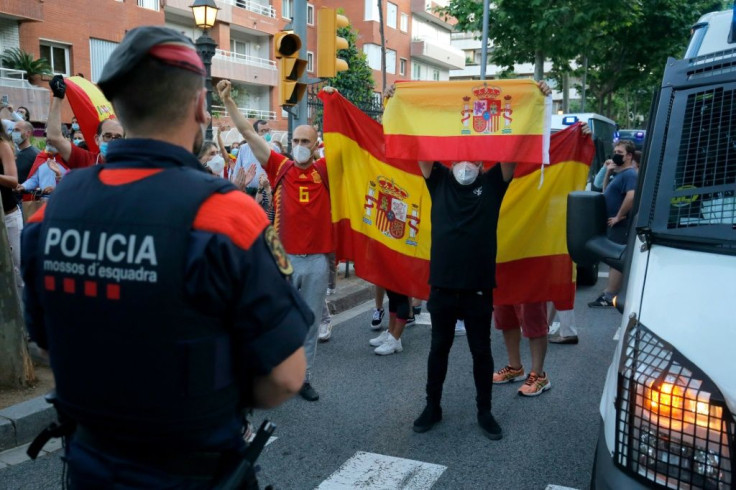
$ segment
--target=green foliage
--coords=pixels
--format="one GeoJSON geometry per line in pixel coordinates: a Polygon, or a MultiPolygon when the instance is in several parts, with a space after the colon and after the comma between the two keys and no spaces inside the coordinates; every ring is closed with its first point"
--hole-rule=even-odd
{"type": "Polygon", "coordinates": [[[34,59],[30,53],[26,52],[19,48],[10,48],[5,50],[0,58],[0,61],[4,67],[12,69],[25,70],[28,76],[37,75],[52,75],[52,70],[48,61],[44,58],[34,59]]]}
{"type": "MultiPolygon", "coordinates": [[[[497,0],[492,3],[489,19],[489,39],[493,47],[489,54],[490,61],[508,69],[516,63],[532,62],[543,57],[553,63],[552,77],[561,83],[563,73],[582,78],[584,59],[588,59],[586,110],[599,112],[621,121],[622,125],[628,125],[628,113],[634,111],[647,115],[653,91],[660,83],[667,56],[682,56],[687,43],[690,26],[705,12],[726,8],[727,0],[631,0],[626,2],[593,0],[497,0]],[[570,61],[576,61],[577,68],[573,71],[570,61]]],[[[456,31],[482,32],[482,0],[452,0],[447,7],[435,9],[442,14],[457,19],[456,31]]]]}

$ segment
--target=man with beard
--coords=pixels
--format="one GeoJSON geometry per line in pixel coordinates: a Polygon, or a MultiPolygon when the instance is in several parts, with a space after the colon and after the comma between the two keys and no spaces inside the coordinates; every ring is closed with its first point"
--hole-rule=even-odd
{"type": "Polygon", "coordinates": [[[200,149],[207,117],[204,67],[190,39],[174,30],[159,26],[137,28],[128,32],[104,68],[98,84],[115,109],[130,138],[111,141],[105,165],[76,170],[63,179],[46,206],[33,216],[24,236],[24,266],[28,327],[32,340],[48,351],[55,378],[58,412],[77,424],[64,449],[72,488],[210,488],[233,473],[244,458],[244,409],[277,406],[300,390],[305,372],[304,339],[313,316],[285,276],[291,273],[291,264],[261,207],[227,181],[205,173],[193,153],[200,149]]]}

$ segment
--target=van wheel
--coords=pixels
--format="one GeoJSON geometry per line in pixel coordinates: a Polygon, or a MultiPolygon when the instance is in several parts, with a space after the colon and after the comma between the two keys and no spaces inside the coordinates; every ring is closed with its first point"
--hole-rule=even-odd
{"type": "Polygon", "coordinates": [[[592,286],[596,284],[598,279],[598,268],[599,264],[597,262],[590,266],[577,266],[577,284],[583,286],[592,286]]]}

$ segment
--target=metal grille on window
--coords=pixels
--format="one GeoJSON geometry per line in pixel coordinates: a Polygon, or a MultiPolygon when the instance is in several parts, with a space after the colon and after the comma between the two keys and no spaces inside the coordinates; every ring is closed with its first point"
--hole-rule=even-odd
{"type": "Polygon", "coordinates": [[[688,95],[671,200],[669,227],[674,228],[720,224],[735,225],[736,219],[736,90],[728,90],[721,87],[688,95]]]}
{"type": "Polygon", "coordinates": [[[734,422],[720,392],[710,380],[677,351],[634,319],[627,326],[624,351],[619,368],[619,391],[617,397],[615,463],[640,479],[664,488],[679,489],[731,489],[734,482],[732,472],[734,436],[734,422]]]}

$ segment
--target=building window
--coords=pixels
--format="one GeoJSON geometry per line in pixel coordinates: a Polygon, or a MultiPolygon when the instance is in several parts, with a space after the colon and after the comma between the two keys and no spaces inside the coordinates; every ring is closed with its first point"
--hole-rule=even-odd
{"type": "Polygon", "coordinates": [[[140,7],[156,11],[159,11],[159,0],[138,0],[137,5],[140,7]]]}
{"type": "Polygon", "coordinates": [[[396,51],[388,49],[386,51],[386,69],[387,73],[392,74],[396,74],[396,51]]]}
{"type": "Polygon", "coordinates": [[[403,32],[408,32],[408,15],[404,13],[400,13],[400,30],[403,32]]]}
{"type": "Polygon", "coordinates": [[[117,47],[118,43],[90,38],[90,57],[91,79],[92,82],[96,83],[102,73],[102,69],[107,62],[113,50],[117,47]]]}
{"type": "Polygon", "coordinates": [[[59,74],[66,76],[70,76],[70,47],[66,45],[44,41],[41,41],[40,46],[40,56],[47,59],[52,67],[52,73],[59,74]]]}
{"type": "Polygon", "coordinates": [[[282,0],[282,17],[285,18],[292,19],[293,17],[293,0],[282,0]]]}
{"type": "Polygon", "coordinates": [[[438,81],[440,80],[440,71],[437,69],[433,69],[433,80],[438,81]]]}
{"type": "Polygon", "coordinates": [[[402,58],[400,58],[400,66],[399,73],[401,76],[405,76],[406,74],[406,68],[407,60],[402,58]]]}
{"type": "Polygon", "coordinates": [[[377,4],[376,0],[364,0],[364,21],[379,21],[379,13],[377,8],[377,4]]]}
{"type": "Polygon", "coordinates": [[[230,51],[233,53],[244,56],[251,56],[251,50],[252,46],[250,42],[243,41],[231,38],[230,43],[230,51]]]}
{"type": "Polygon", "coordinates": [[[414,62],[412,65],[412,71],[413,69],[412,78],[414,80],[421,80],[422,72],[421,67],[422,69],[422,65],[418,63],[414,62]]]}
{"type": "Polygon", "coordinates": [[[363,50],[366,55],[366,60],[370,68],[374,70],[381,70],[381,48],[379,45],[367,43],[363,45],[363,50]]]}
{"type": "Polygon", "coordinates": [[[373,92],[373,105],[376,106],[381,106],[383,101],[383,96],[381,92],[373,92]]]}
{"type": "Polygon", "coordinates": [[[397,21],[398,9],[397,5],[389,2],[387,2],[387,13],[386,26],[396,29],[397,25],[397,21]]]}
{"type": "Polygon", "coordinates": [[[307,71],[309,72],[313,72],[314,70],[314,53],[310,51],[307,51],[307,71]]]}
{"type": "Polygon", "coordinates": [[[310,4],[307,4],[307,24],[311,26],[315,25],[314,24],[314,5],[310,4]]]}

